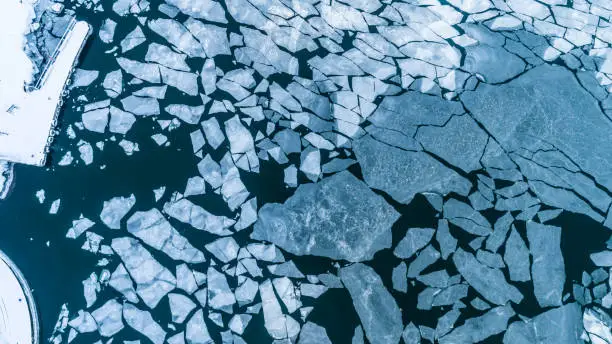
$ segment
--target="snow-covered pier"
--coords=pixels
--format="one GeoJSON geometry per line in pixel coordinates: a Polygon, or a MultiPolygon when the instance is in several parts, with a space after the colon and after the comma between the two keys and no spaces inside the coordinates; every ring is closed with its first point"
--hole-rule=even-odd
{"type": "Polygon", "coordinates": [[[30,88],[26,88],[17,92],[13,91],[10,99],[3,99],[3,106],[0,110],[0,160],[6,160],[14,162],[41,166],[45,164],[48,149],[53,137],[53,132],[62,100],[62,96],[74,66],[91,30],[90,26],[86,22],[74,21],[69,27],[52,57],[35,86],[30,88]]]}

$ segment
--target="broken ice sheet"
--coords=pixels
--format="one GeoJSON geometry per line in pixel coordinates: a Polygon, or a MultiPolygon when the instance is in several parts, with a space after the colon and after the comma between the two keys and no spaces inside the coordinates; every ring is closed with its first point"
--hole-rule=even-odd
{"type": "Polygon", "coordinates": [[[214,309],[220,310],[227,313],[233,313],[233,306],[236,302],[235,297],[228,284],[226,276],[210,266],[207,272],[208,280],[207,278],[208,288],[208,305],[214,309]]]}
{"type": "Polygon", "coordinates": [[[163,344],[166,337],[166,331],[156,322],[148,311],[140,309],[129,303],[125,303],[123,306],[123,317],[127,325],[131,327],[136,331],[142,334],[155,344],[163,344]]]}
{"type": "Polygon", "coordinates": [[[74,239],[78,238],[78,237],[90,228],[96,224],[92,221],[87,218],[83,217],[82,213],[79,218],[80,219],[74,220],[72,222],[72,227],[67,231],[66,236],[67,238],[74,239]]]}
{"type": "Polygon", "coordinates": [[[346,170],[314,184],[301,185],[294,194],[283,204],[266,204],[260,210],[258,220],[251,235],[253,239],[270,241],[288,251],[298,255],[315,255],[352,261],[370,260],[377,251],[391,246],[391,226],[400,215],[382,197],[375,194],[361,181],[346,170]]]}
{"type": "Polygon", "coordinates": [[[136,201],[136,197],[132,194],[128,197],[114,197],[109,200],[104,202],[103,209],[100,214],[100,218],[102,222],[112,229],[119,229],[121,220],[131,209],[134,205],[136,201]]]}
{"type": "Polygon", "coordinates": [[[148,307],[154,308],[166,294],[175,288],[176,280],[173,274],[155,260],[149,252],[135,239],[125,237],[113,239],[111,246],[124,263],[126,268],[133,279],[137,286],[136,290],[138,294],[148,307]],[[146,264],[147,269],[142,269],[142,264],[146,264]]]}
{"type": "Polygon", "coordinates": [[[300,326],[298,322],[290,316],[284,314],[274,292],[272,284],[270,280],[266,280],[259,286],[259,290],[262,301],[262,305],[264,318],[264,326],[272,338],[277,339],[284,339],[293,338],[297,336],[300,330],[300,326]]]}
{"type": "Polygon", "coordinates": [[[370,342],[383,344],[386,343],[392,344],[398,343],[403,330],[401,313],[397,303],[383,284],[381,278],[372,268],[360,263],[357,263],[341,269],[340,274],[342,281],[350,293],[356,311],[362,323],[366,335],[370,342]]]}
{"type": "Polygon", "coordinates": [[[164,212],[170,216],[184,223],[187,223],[197,229],[206,231],[218,235],[228,235],[233,233],[227,229],[236,222],[224,216],[217,216],[208,212],[201,207],[184,198],[167,202],[163,208],[164,212]]]}
{"type": "Polygon", "coordinates": [[[205,261],[204,254],[193,246],[167,221],[159,210],[154,208],[147,211],[140,211],[133,214],[127,221],[127,231],[139,238],[148,245],[164,253],[175,260],[179,260],[190,263],[200,263],[205,261]]]}
{"type": "Polygon", "coordinates": [[[457,269],[466,280],[468,284],[478,291],[484,298],[493,303],[500,305],[506,304],[509,300],[515,303],[520,303],[523,299],[523,295],[518,289],[507,282],[503,273],[501,270],[487,267],[479,262],[472,254],[460,248],[453,254],[453,261],[457,269]]]}

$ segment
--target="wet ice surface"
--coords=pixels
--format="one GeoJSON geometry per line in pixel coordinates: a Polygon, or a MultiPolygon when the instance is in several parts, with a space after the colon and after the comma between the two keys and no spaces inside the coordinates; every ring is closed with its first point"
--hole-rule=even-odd
{"type": "Polygon", "coordinates": [[[78,255],[94,259],[79,278],[84,295],[71,302],[65,324],[44,335],[55,343],[110,341],[169,343],[480,343],[610,343],[612,242],[605,239],[611,235],[612,154],[607,141],[611,129],[612,7],[605,1],[393,1],[183,1],[103,1],[75,5],[76,13],[97,23],[99,40],[87,52],[68,99],[62,139],[52,154],[50,175],[73,172],[102,179],[88,181],[86,190],[58,192],[41,183],[28,195],[30,202],[64,221],[61,234],[77,244],[78,255]]]}

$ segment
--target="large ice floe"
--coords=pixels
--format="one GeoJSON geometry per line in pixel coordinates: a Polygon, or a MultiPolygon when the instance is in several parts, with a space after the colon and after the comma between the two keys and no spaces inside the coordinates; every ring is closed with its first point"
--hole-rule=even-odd
{"type": "MultiPolygon", "coordinates": [[[[50,340],[54,343],[97,340],[180,344],[233,343],[598,343],[612,343],[612,243],[595,238],[612,230],[612,150],[607,140],[612,129],[612,4],[603,0],[397,1],[167,0],[161,3],[144,0],[82,1],[67,5],[69,11],[97,20],[96,61],[105,67],[83,64],[74,79],[68,99],[75,116],[65,119],[66,146],[58,147],[52,169],[112,169],[126,161],[142,163],[143,171],[128,171],[119,191],[80,209],[68,209],[64,198],[60,212],[72,212],[67,238],[83,242],[83,250],[99,261],[83,278],[84,301],[64,309],[50,340]]],[[[35,195],[44,204],[44,190],[35,195]]],[[[8,166],[1,176],[11,178],[8,166]]]]}

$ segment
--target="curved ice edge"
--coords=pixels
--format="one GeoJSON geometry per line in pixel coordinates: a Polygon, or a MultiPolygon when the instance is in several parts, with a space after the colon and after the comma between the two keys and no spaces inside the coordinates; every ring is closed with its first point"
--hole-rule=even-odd
{"type": "MultiPolygon", "coordinates": [[[[5,253],[0,250],[0,278],[6,286],[8,281],[17,282],[23,292],[27,306],[27,311],[29,318],[30,328],[30,336],[29,341],[23,343],[25,343],[39,344],[40,340],[40,326],[38,312],[31,289],[24,276],[14,263],[5,253]],[[12,273],[7,276],[3,273],[12,273]]],[[[16,314],[14,313],[9,310],[9,314],[16,314]]],[[[19,340],[18,344],[23,342],[19,340]]],[[[18,338],[23,339],[27,340],[27,338],[18,338]]]]}

